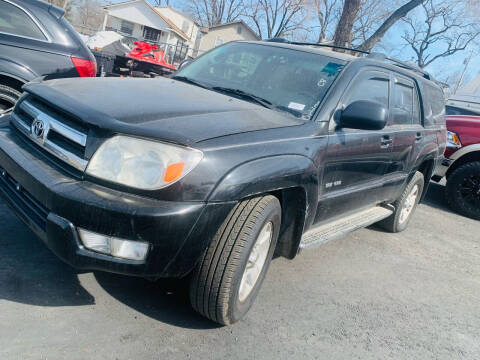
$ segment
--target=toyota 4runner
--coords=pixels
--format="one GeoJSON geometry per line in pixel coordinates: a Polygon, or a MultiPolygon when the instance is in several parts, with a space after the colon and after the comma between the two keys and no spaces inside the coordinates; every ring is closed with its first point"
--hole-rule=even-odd
{"type": "Polygon", "coordinates": [[[360,58],[311,44],[277,42],[234,42],[215,48],[181,69],[172,79],[70,79],[28,84],[6,125],[0,131],[0,194],[24,222],[62,259],[78,269],[99,270],[144,277],[189,277],[191,304],[199,313],[221,324],[230,324],[242,318],[253,303],[274,254],[293,259],[300,249],[310,248],[376,222],[391,233],[405,230],[446,147],[445,108],[442,89],[423,71],[374,53],[360,58]]]}

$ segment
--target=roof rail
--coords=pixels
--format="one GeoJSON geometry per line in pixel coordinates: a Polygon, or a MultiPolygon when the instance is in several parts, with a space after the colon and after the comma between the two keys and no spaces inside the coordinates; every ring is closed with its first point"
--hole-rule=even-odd
{"type": "Polygon", "coordinates": [[[295,45],[300,45],[311,46],[324,47],[342,50],[350,51],[362,54],[367,54],[365,55],[371,54],[367,51],[351,48],[339,46],[329,44],[321,43],[302,42],[290,41],[284,38],[272,38],[265,41],[270,42],[285,43],[295,45]]]}
{"type": "Polygon", "coordinates": [[[425,79],[429,80],[433,80],[430,74],[426,71],[416,65],[412,63],[406,62],[393,58],[389,57],[382,53],[378,53],[372,52],[367,57],[373,59],[392,62],[395,65],[404,69],[410,70],[421,74],[425,79]]]}
{"type": "Polygon", "coordinates": [[[374,59],[382,61],[390,61],[394,65],[404,69],[410,70],[418,73],[422,75],[425,79],[430,80],[434,80],[430,74],[424,70],[414,64],[405,62],[394,58],[389,57],[382,53],[374,52],[370,52],[358,49],[339,46],[327,44],[320,43],[300,42],[290,41],[284,38],[272,38],[265,41],[270,42],[285,43],[289,44],[310,46],[325,47],[335,49],[345,50],[367,55],[368,58],[374,59]]]}

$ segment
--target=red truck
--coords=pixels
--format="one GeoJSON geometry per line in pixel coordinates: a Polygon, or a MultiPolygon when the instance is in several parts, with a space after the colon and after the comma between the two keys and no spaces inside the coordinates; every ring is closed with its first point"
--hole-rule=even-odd
{"type": "Polygon", "coordinates": [[[476,219],[480,219],[480,97],[476,96],[462,95],[457,95],[447,101],[446,111],[447,117],[446,121],[448,133],[447,147],[445,153],[445,159],[442,164],[437,170],[433,180],[440,181],[444,176],[447,180],[446,191],[446,198],[451,208],[464,215],[476,219]]]}

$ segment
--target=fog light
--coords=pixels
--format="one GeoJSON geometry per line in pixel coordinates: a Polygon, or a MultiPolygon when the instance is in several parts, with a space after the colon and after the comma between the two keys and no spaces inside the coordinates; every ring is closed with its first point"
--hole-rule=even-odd
{"type": "Polygon", "coordinates": [[[135,260],[144,260],[148,252],[149,244],[144,242],[125,240],[113,237],[111,237],[95,233],[79,228],[78,230],[83,244],[86,249],[120,258],[135,260]]]}

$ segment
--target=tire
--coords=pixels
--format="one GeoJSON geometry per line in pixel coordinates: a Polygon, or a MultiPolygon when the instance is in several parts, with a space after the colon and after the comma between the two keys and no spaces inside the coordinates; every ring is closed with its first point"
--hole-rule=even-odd
{"type": "Polygon", "coordinates": [[[412,178],[406,187],[399,199],[394,202],[395,211],[391,216],[379,222],[378,225],[390,232],[395,233],[403,231],[406,229],[421,198],[424,187],[424,178],[423,174],[417,171],[412,178]],[[410,197],[415,195],[415,198],[410,197]]]}
{"type": "Polygon", "coordinates": [[[480,220],[480,162],[477,161],[464,164],[457,168],[447,179],[446,192],[446,198],[450,207],[457,212],[465,216],[475,219],[480,220]]]}
{"type": "Polygon", "coordinates": [[[0,115],[13,107],[21,95],[21,92],[11,87],[4,85],[0,84],[0,115]]]}
{"type": "MultiPolygon", "coordinates": [[[[227,325],[237,322],[247,313],[255,300],[271,261],[278,237],[281,220],[281,207],[277,197],[270,196],[258,197],[240,202],[230,213],[218,231],[193,273],[190,284],[190,298],[192,306],[196,311],[213,321],[223,325],[227,325]],[[260,244],[254,249],[261,249],[260,245],[266,243],[259,240],[268,238],[258,236],[269,234],[265,229],[270,229],[270,244],[263,247],[264,251],[255,251],[257,262],[261,264],[260,259],[266,258],[263,265],[258,267],[259,273],[256,281],[251,281],[252,287],[243,279],[247,264],[252,264],[249,259],[255,244],[260,244]],[[258,254],[267,254],[263,256],[258,254]]],[[[249,269],[257,269],[250,266],[249,269]]]]}

